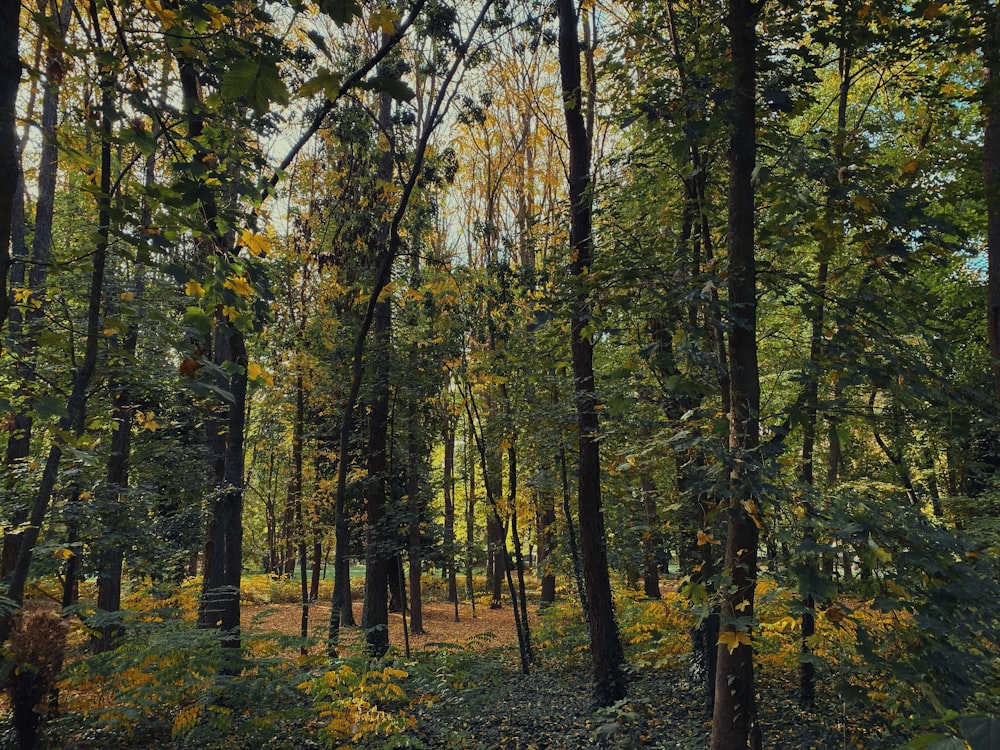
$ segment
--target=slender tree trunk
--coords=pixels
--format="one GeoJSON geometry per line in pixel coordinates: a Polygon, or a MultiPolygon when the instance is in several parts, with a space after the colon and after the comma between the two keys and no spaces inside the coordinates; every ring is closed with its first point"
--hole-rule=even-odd
{"type": "Polygon", "coordinates": [[[312,552],[312,571],[310,587],[310,601],[317,601],[319,596],[319,589],[322,576],[323,556],[323,547],[318,528],[314,533],[313,547],[312,552]]]}
{"type": "Polygon", "coordinates": [[[589,622],[589,610],[583,573],[583,566],[580,555],[575,525],[571,506],[571,498],[566,451],[562,445],[559,450],[558,458],[560,466],[562,498],[562,508],[566,523],[566,533],[571,556],[573,575],[578,598],[585,617],[589,622]]]}
{"type": "MultiPolygon", "coordinates": [[[[67,400],[67,413],[59,421],[59,432],[66,433],[82,422],[86,407],[88,389],[97,365],[105,269],[111,229],[111,198],[112,184],[111,165],[113,126],[116,114],[113,71],[109,65],[102,69],[100,81],[101,95],[101,149],[98,206],[97,238],[93,256],[93,267],[90,284],[84,354],[80,366],[73,374],[71,392],[67,400]]],[[[62,438],[57,437],[51,444],[44,465],[39,486],[30,510],[27,527],[20,542],[17,559],[8,579],[6,597],[20,607],[23,602],[24,592],[32,561],[34,548],[48,512],[51,499],[57,480],[64,444],[62,438]]],[[[99,49],[105,49],[98,21],[96,4],[92,1],[89,8],[99,49]]],[[[10,632],[13,612],[6,611],[0,620],[0,642],[5,641],[10,632]]]]}
{"type": "Polygon", "coordinates": [[[556,599],[556,578],[553,568],[548,558],[554,553],[556,541],[555,526],[556,521],[555,504],[555,499],[551,490],[546,489],[539,493],[540,510],[538,522],[538,575],[540,579],[540,596],[539,601],[540,607],[544,608],[554,603],[556,599]]]}
{"type": "MultiPolygon", "coordinates": [[[[349,598],[349,581],[348,532],[344,504],[346,492],[346,463],[350,440],[350,427],[353,423],[356,402],[360,390],[365,343],[382,292],[391,279],[392,264],[402,245],[402,240],[399,230],[423,167],[428,141],[437,123],[451,83],[474,37],[492,5],[493,0],[485,0],[477,17],[470,27],[466,39],[446,73],[441,77],[437,96],[429,110],[424,129],[419,136],[413,152],[413,162],[396,209],[388,226],[388,237],[376,260],[373,286],[368,305],[355,339],[352,355],[352,382],[342,421],[340,467],[338,474],[336,575],[327,651],[335,656],[342,614],[339,609],[349,598]]],[[[391,48],[390,40],[384,38],[383,49],[391,48]]],[[[414,8],[414,14],[424,5],[419,1],[414,8]]],[[[401,24],[396,34],[406,26],[401,24]]]]}
{"type": "Polygon", "coordinates": [[[19,53],[19,39],[21,3],[15,0],[9,0],[0,4],[0,322],[6,322],[8,317],[9,298],[7,294],[9,273],[11,264],[11,238],[14,203],[18,187],[20,170],[16,121],[17,95],[22,69],[19,53]]]}
{"type": "Polygon", "coordinates": [[[303,475],[303,456],[305,424],[305,402],[304,379],[300,366],[295,376],[295,411],[293,420],[292,449],[292,467],[288,497],[289,504],[294,508],[298,541],[299,572],[301,600],[300,635],[303,640],[301,651],[303,655],[307,652],[305,641],[309,633],[309,591],[307,567],[307,532],[303,501],[304,480],[303,475]]]}
{"type": "Polygon", "coordinates": [[[423,634],[421,581],[422,571],[422,533],[421,529],[422,507],[420,488],[420,448],[418,436],[419,428],[417,424],[418,411],[412,398],[408,407],[407,482],[407,505],[409,526],[408,531],[410,630],[413,634],[423,634]]]}
{"type": "Polygon", "coordinates": [[[599,433],[593,362],[593,346],[586,329],[591,319],[588,276],[592,258],[592,222],[591,141],[582,110],[581,60],[576,4],[571,0],[556,0],[559,19],[559,56],[562,94],[569,151],[569,177],[571,274],[578,286],[571,321],[571,347],[579,432],[578,503],[581,548],[586,589],[591,649],[594,669],[594,702],[606,707],[625,696],[627,689],[623,670],[624,656],[615,619],[608,567],[605,530],[601,503],[599,433]]]}
{"type": "Polygon", "coordinates": [[[760,388],[757,358],[754,193],[752,181],[756,154],[756,27],[761,5],[750,0],[729,0],[726,22],[730,32],[732,62],[730,159],[728,201],[728,296],[732,330],[729,336],[729,355],[731,390],[730,448],[732,461],[732,495],[727,504],[727,529],[724,566],[732,581],[723,593],[711,745],[711,750],[759,750],[761,741],[756,721],[753,650],[748,637],[754,609],[760,512],[757,486],[761,460],[758,453],[760,388]],[[747,625],[736,626],[737,617],[747,625]]]}
{"type": "Polygon", "coordinates": [[[986,79],[983,91],[984,136],[983,149],[983,174],[987,211],[988,297],[988,337],[993,364],[994,387],[998,399],[1000,399],[1000,3],[988,2],[983,49],[986,66],[986,79]]]}
{"type": "Polygon", "coordinates": [[[661,598],[659,579],[659,559],[662,540],[659,530],[659,523],[657,515],[657,487],[648,476],[644,476],[640,479],[645,525],[646,529],[643,534],[644,569],[643,576],[643,590],[646,597],[657,599],[661,598]]]}
{"type": "MultiPolygon", "coordinates": [[[[28,287],[37,306],[29,306],[23,318],[22,335],[16,337],[12,318],[11,325],[12,346],[17,347],[19,391],[29,397],[38,380],[35,365],[35,339],[44,319],[42,305],[50,254],[59,153],[56,138],[59,104],[59,87],[64,74],[63,40],[68,28],[72,7],[70,0],[62,0],[58,14],[53,13],[53,19],[58,29],[58,36],[50,40],[45,49],[46,82],[42,99],[41,144],[39,163],[31,269],[28,275],[28,287]]],[[[31,444],[33,418],[30,408],[13,415],[13,426],[6,446],[5,467],[10,468],[28,458],[31,444]]],[[[13,567],[18,556],[20,533],[4,534],[2,553],[0,557],[0,578],[5,577],[13,567]]],[[[14,509],[10,526],[19,529],[27,519],[28,508],[19,502],[13,480],[6,480],[7,507],[14,509]]],[[[9,174],[18,184],[19,203],[14,207],[23,216],[24,177],[19,160],[9,174]]],[[[20,65],[11,69],[11,74],[20,75],[20,65]]],[[[7,179],[7,171],[0,166],[1,179],[7,179]]],[[[2,288],[5,300],[8,296],[6,283],[2,288]]],[[[10,3],[10,10],[19,8],[18,3],[10,3]]],[[[19,264],[22,285],[24,273],[23,267],[19,264]]],[[[22,225],[15,230],[24,234],[22,225]]],[[[16,147],[13,158],[18,159],[16,147]]]]}
{"type": "MultiPolygon", "coordinates": [[[[533,661],[528,615],[524,574],[525,565],[522,556],[522,547],[517,522],[518,516],[516,504],[517,492],[517,455],[516,451],[517,437],[516,433],[510,437],[507,451],[508,465],[508,505],[510,516],[511,535],[514,547],[514,562],[516,567],[518,586],[516,599],[512,596],[512,606],[520,608],[520,625],[523,636],[521,640],[522,653],[529,661],[533,661]]],[[[510,401],[504,385],[504,400],[509,405],[510,401]]]]}
{"type": "Polygon", "coordinates": [[[469,428],[465,444],[464,459],[467,479],[465,513],[465,530],[466,534],[465,557],[465,570],[466,592],[470,601],[472,617],[476,618],[476,607],[473,569],[475,553],[475,511],[476,503],[475,462],[472,457],[473,428],[471,417],[468,422],[469,428]]]}
{"type": "Polygon", "coordinates": [[[455,425],[450,416],[446,416],[443,434],[444,444],[443,475],[444,517],[444,536],[443,541],[446,558],[447,593],[448,601],[455,605],[455,621],[458,622],[458,596],[456,566],[456,547],[455,524],[456,517],[455,494],[455,454],[456,432],[455,425]]]}

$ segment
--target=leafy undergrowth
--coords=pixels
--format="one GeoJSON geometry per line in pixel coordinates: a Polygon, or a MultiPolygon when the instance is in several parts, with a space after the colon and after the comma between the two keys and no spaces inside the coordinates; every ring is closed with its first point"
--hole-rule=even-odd
{"type": "MultiPolygon", "coordinates": [[[[82,750],[113,747],[167,750],[186,748],[353,748],[514,749],[633,748],[706,750],[710,728],[704,684],[690,680],[687,653],[692,618],[688,601],[669,591],[661,602],[619,596],[616,609],[630,664],[628,699],[610,708],[592,712],[587,633],[574,602],[565,600],[531,621],[535,660],[531,675],[520,674],[510,611],[481,608],[475,621],[466,609],[456,626],[450,604],[428,604],[424,615],[431,633],[414,640],[412,656],[403,655],[398,614],[389,627],[394,649],[387,660],[374,662],[361,655],[358,629],[347,630],[341,659],[326,660],[322,642],[297,639],[298,605],[273,604],[245,628],[242,660],[232,663],[212,632],[196,629],[191,622],[197,588],[192,583],[169,598],[134,597],[127,641],[111,655],[78,658],[61,683],[63,715],[48,723],[49,746],[82,750]]],[[[920,731],[904,713],[910,693],[856,654],[859,633],[888,650],[909,648],[909,622],[898,613],[887,614],[862,602],[832,604],[820,616],[809,647],[817,666],[817,702],[811,710],[797,704],[800,633],[792,595],[762,581],[755,638],[760,723],[766,748],[796,749],[895,749],[920,731]]],[[[259,583],[259,600],[283,599],[283,594],[259,583]]],[[[321,606],[313,616],[324,623],[321,606]]]]}

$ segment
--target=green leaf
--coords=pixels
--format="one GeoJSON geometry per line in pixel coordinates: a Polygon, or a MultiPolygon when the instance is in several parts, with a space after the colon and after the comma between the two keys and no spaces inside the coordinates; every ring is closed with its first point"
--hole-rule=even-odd
{"type": "Polygon", "coordinates": [[[266,113],[272,101],[286,106],[291,98],[275,61],[270,59],[256,60],[247,59],[234,62],[224,75],[220,84],[220,93],[224,99],[235,101],[243,97],[252,108],[257,117],[266,113]]]}
{"type": "Polygon", "coordinates": [[[251,59],[242,59],[233,63],[225,73],[220,83],[220,93],[226,99],[232,101],[248,95],[248,93],[255,82],[259,67],[258,63],[251,59]]]}
{"type": "Polygon", "coordinates": [[[342,26],[349,22],[354,18],[360,16],[362,10],[360,4],[355,0],[319,0],[318,4],[321,11],[327,15],[337,24],[342,26]]]}
{"type": "Polygon", "coordinates": [[[67,415],[65,400],[50,395],[46,395],[39,398],[34,404],[34,412],[44,419],[54,417],[62,417],[67,415]]]}
{"type": "Polygon", "coordinates": [[[379,76],[361,83],[360,87],[368,90],[387,93],[394,99],[398,101],[407,102],[411,100],[415,97],[415,93],[409,85],[400,79],[392,76],[379,76]]]}
{"type": "Polygon", "coordinates": [[[211,326],[210,318],[202,308],[195,306],[188,306],[184,315],[183,324],[195,330],[199,333],[204,335],[210,332],[211,326]]]}
{"type": "Polygon", "coordinates": [[[319,73],[306,81],[301,87],[299,91],[299,96],[304,97],[308,97],[323,91],[327,99],[334,100],[342,82],[342,77],[339,73],[334,73],[325,68],[320,68],[319,73]]]}
{"type": "Polygon", "coordinates": [[[965,739],[973,750],[1000,750],[1000,718],[982,715],[964,718],[958,723],[965,739]]]}

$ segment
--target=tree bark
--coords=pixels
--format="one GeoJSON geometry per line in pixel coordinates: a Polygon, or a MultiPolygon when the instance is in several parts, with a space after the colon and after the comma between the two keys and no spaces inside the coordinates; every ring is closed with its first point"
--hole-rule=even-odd
{"type": "MultiPolygon", "coordinates": [[[[372,400],[369,418],[370,432],[368,447],[367,483],[365,493],[367,523],[365,560],[366,570],[362,624],[369,654],[380,659],[388,649],[388,576],[396,573],[388,568],[396,544],[386,522],[388,466],[387,443],[390,402],[390,361],[392,317],[390,300],[384,299],[376,302],[373,327],[374,347],[372,370],[372,400]]],[[[392,101],[387,92],[380,93],[377,121],[380,132],[390,139],[392,124],[392,101]]],[[[371,240],[371,246],[377,258],[387,255],[390,229],[388,220],[382,220],[371,240]]],[[[381,156],[378,168],[378,180],[385,185],[392,182],[394,157],[391,149],[386,149],[381,156]]]]}
{"type": "Polygon", "coordinates": [[[555,524],[556,520],[555,505],[555,499],[551,490],[545,489],[540,492],[539,497],[540,511],[538,521],[538,575],[540,579],[540,591],[539,606],[544,608],[554,603],[556,599],[556,578],[553,568],[548,559],[554,553],[556,543],[555,524]]]}
{"type": "MultiPolygon", "coordinates": [[[[101,144],[97,234],[88,300],[86,333],[83,360],[73,375],[71,392],[67,400],[66,414],[58,421],[59,432],[66,433],[83,422],[89,386],[97,365],[105,269],[111,231],[112,151],[113,125],[116,117],[113,70],[107,65],[102,71],[100,79],[101,99],[101,144]]],[[[39,485],[28,516],[28,526],[21,539],[16,562],[8,580],[6,597],[19,606],[23,603],[24,592],[31,566],[34,548],[48,512],[51,499],[57,481],[64,443],[62,438],[56,437],[51,444],[44,465],[39,485]]],[[[98,21],[96,4],[92,1],[89,8],[99,49],[105,49],[98,21]]],[[[0,620],[0,642],[5,641],[10,632],[13,612],[7,612],[0,620]]]]}
{"type": "Polygon", "coordinates": [[[456,517],[455,494],[455,457],[456,427],[451,417],[447,414],[444,419],[445,423],[443,432],[444,446],[443,471],[444,519],[444,536],[443,541],[446,558],[445,573],[447,580],[447,600],[456,606],[455,613],[455,621],[458,622],[458,597],[456,563],[456,547],[455,524],[456,517]]]}
{"type": "Polygon", "coordinates": [[[421,585],[422,569],[422,538],[421,521],[423,514],[420,487],[421,453],[419,436],[418,411],[412,397],[408,406],[407,485],[408,534],[409,580],[410,632],[417,635],[424,634],[421,585]]]}
{"type": "Polygon", "coordinates": [[[571,348],[578,423],[578,506],[582,560],[587,600],[591,652],[594,670],[593,698],[596,705],[607,706],[624,697],[627,691],[623,670],[624,656],[615,619],[608,567],[605,530],[601,503],[599,433],[593,361],[593,347],[587,327],[592,319],[588,288],[593,245],[592,224],[591,140],[583,114],[580,48],[576,4],[571,0],[556,0],[559,23],[558,45],[562,96],[569,150],[569,178],[571,275],[578,285],[571,321],[571,348]]]}
{"type": "Polygon", "coordinates": [[[662,545],[662,538],[659,532],[659,523],[657,515],[657,487],[648,476],[642,476],[640,481],[645,525],[646,529],[643,534],[643,552],[644,556],[643,583],[644,596],[659,600],[661,596],[659,584],[659,558],[662,545]]]}
{"type": "Polygon", "coordinates": [[[987,212],[988,296],[988,337],[992,359],[994,384],[996,396],[1000,400],[1000,4],[991,1],[988,5],[983,48],[986,65],[986,78],[983,95],[984,134],[983,155],[983,175],[987,212]]]}
{"type": "MultiPolygon", "coordinates": [[[[46,45],[45,56],[46,79],[43,91],[41,129],[42,142],[40,151],[31,268],[28,274],[28,287],[35,302],[41,303],[46,283],[52,235],[54,204],[59,152],[56,138],[59,104],[59,88],[64,72],[62,43],[54,38],[46,45]]],[[[43,319],[43,306],[28,306],[18,337],[12,318],[10,331],[14,347],[18,347],[18,390],[28,394],[38,381],[35,366],[35,337],[43,319]]],[[[33,424],[33,418],[30,408],[14,415],[14,423],[6,446],[5,467],[11,467],[29,457],[33,424]]],[[[4,534],[2,553],[0,557],[0,578],[5,577],[13,567],[18,557],[20,533],[4,534]]],[[[12,481],[8,481],[5,491],[8,495],[7,507],[15,508],[10,525],[17,529],[27,520],[27,507],[19,507],[12,481]]],[[[23,217],[24,179],[15,142],[14,156],[16,168],[10,171],[10,177],[18,181],[18,205],[14,207],[23,217]]],[[[69,0],[63,0],[54,19],[59,31],[59,39],[63,39],[68,28],[72,6],[69,0]]],[[[21,285],[24,277],[23,263],[18,262],[21,285]]],[[[3,296],[7,299],[7,284],[3,288],[3,296]]]]}
{"type": "Polygon", "coordinates": [[[0,321],[7,322],[9,303],[7,292],[11,258],[10,251],[14,203],[18,188],[20,170],[16,121],[17,94],[22,70],[18,47],[19,41],[21,3],[15,0],[0,3],[0,293],[0,321]]]}
{"type": "Polygon", "coordinates": [[[754,193],[752,181],[756,155],[756,25],[760,10],[759,3],[748,0],[729,0],[726,22],[730,33],[732,62],[731,113],[732,129],[729,150],[728,224],[727,240],[729,312],[732,326],[728,348],[731,386],[730,445],[732,468],[724,567],[732,582],[723,593],[711,745],[711,750],[741,750],[760,747],[760,736],[756,721],[753,650],[748,642],[753,613],[757,568],[758,529],[760,513],[758,493],[760,458],[758,453],[760,388],[757,358],[754,193]]]}

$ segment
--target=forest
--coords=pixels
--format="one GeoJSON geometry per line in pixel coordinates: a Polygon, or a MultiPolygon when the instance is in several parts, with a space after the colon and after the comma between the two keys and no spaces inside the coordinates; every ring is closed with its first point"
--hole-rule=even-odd
{"type": "Polygon", "coordinates": [[[1,0],[0,14],[0,438],[5,444],[0,491],[0,745],[15,748],[579,748],[1000,750],[1000,344],[1000,3],[996,0],[213,0],[1,0]]]}

